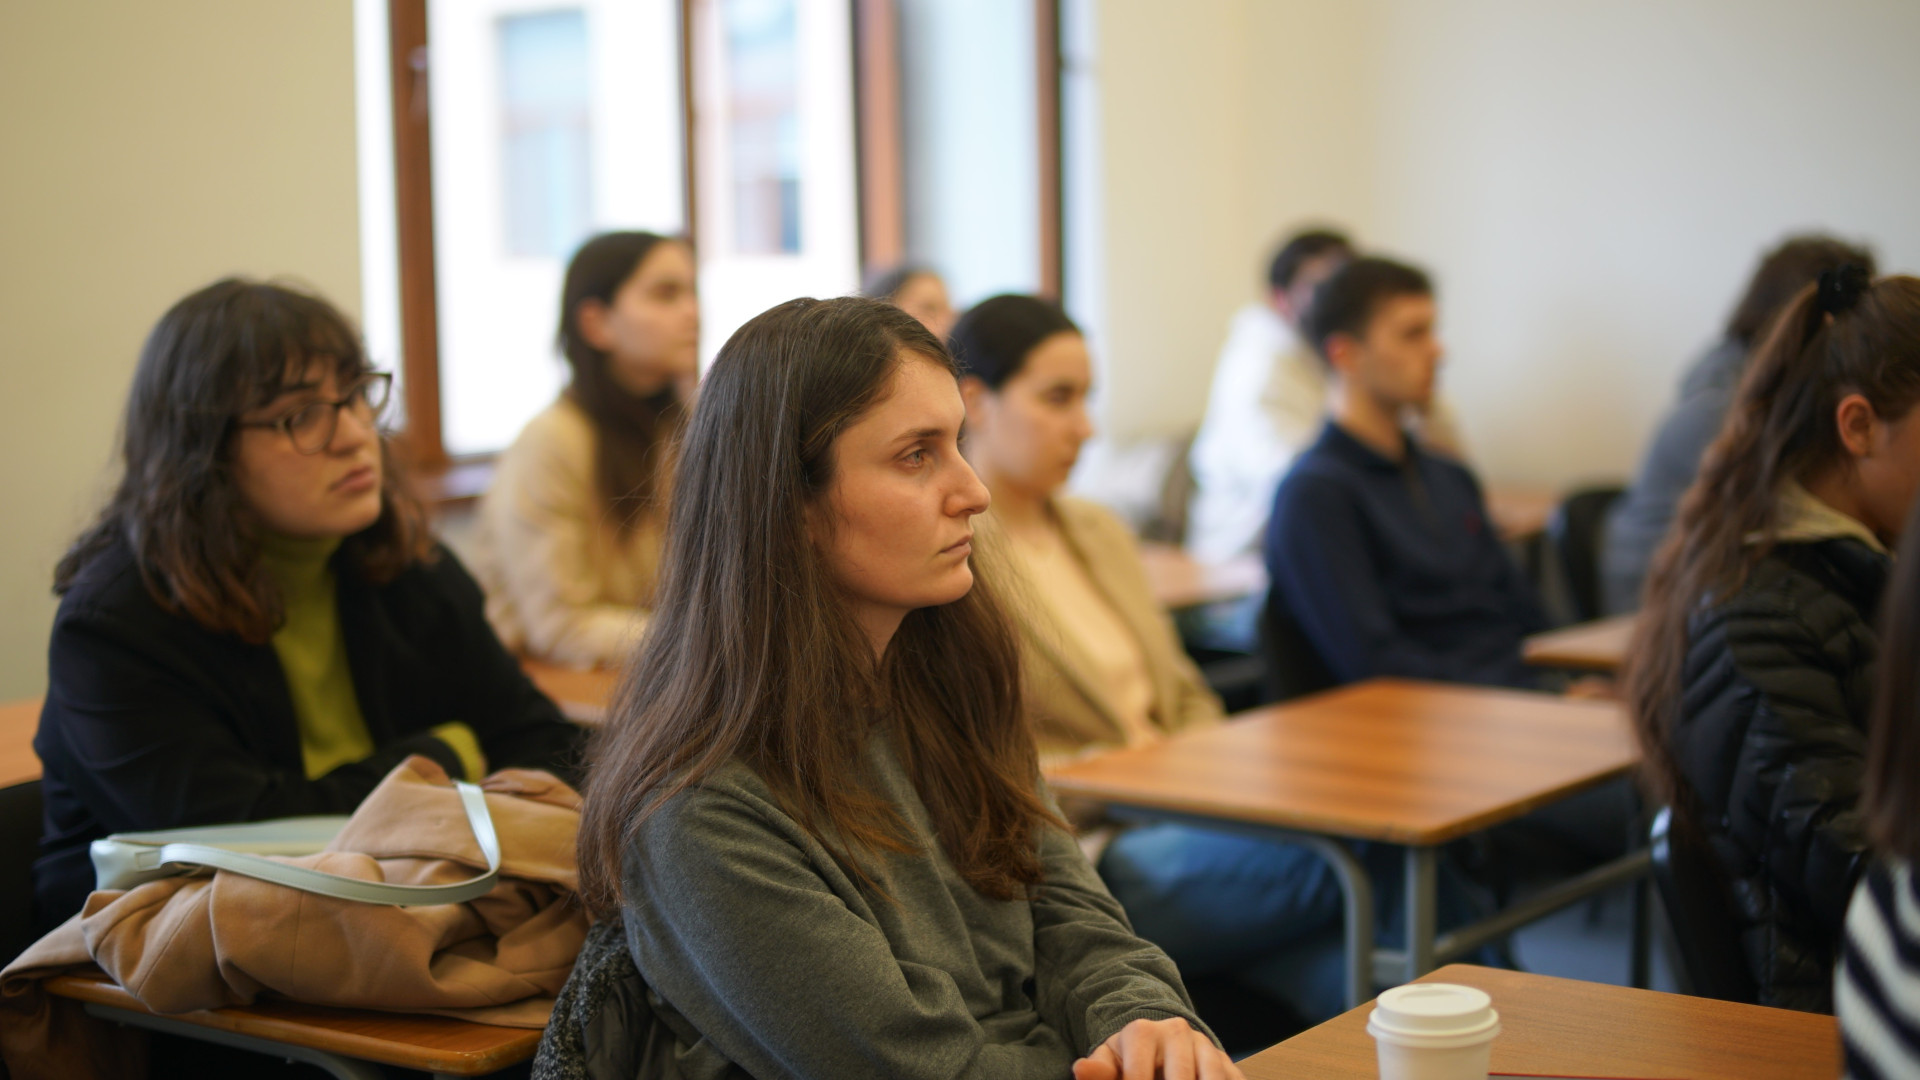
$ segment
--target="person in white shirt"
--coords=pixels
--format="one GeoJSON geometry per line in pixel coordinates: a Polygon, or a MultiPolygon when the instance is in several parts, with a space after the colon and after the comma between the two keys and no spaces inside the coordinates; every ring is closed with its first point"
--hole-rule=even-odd
{"type": "MultiPolygon", "coordinates": [[[[1326,416],[1327,371],[1299,334],[1300,321],[1318,285],[1354,256],[1354,246],[1343,233],[1318,228],[1293,235],[1270,261],[1265,301],[1248,304],[1236,313],[1214,370],[1207,411],[1190,451],[1189,462],[1195,484],[1189,507],[1185,546],[1199,561],[1216,563],[1259,550],[1277,484],[1296,455],[1315,440],[1326,416]]],[[[1420,426],[1423,446],[1451,457],[1464,457],[1446,405],[1438,403],[1420,426]]]]}

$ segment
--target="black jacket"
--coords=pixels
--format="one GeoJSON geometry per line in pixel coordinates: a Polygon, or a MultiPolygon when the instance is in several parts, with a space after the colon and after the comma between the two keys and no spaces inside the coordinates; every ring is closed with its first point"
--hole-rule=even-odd
{"type": "Polygon", "coordinates": [[[1681,703],[1670,746],[1692,797],[1690,816],[1715,855],[1762,1004],[1830,1013],[1832,972],[1848,901],[1864,865],[1867,842],[1859,804],[1877,652],[1876,611],[1890,568],[1889,560],[1854,539],[1782,544],[1764,558],[1741,589],[1724,603],[1704,606],[1690,621],[1681,703]]]}
{"type": "Polygon", "coordinates": [[[77,911],[93,885],[88,843],[108,833],[349,812],[408,754],[421,753],[461,776],[459,755],[427,730],[441,723],[461,721],[474,730],[491,766],[539,766],[574,780],[581,733],[532,685],[483,619],[481,591],[457,559],[444,549],[385,584],[374,585],[337,560],[339,615],[358,701],[377,752],[313,780],[306,779],[291,697],[274,648],[206,629],[185,615],[166,612],[144,586],[128,546],[120,543],[94,559],[72,583],[57,612],[51,638],[49,687],[34,745],[43,766],[44,834],[34,873],[38,920],[44,930],[77,911]]]}

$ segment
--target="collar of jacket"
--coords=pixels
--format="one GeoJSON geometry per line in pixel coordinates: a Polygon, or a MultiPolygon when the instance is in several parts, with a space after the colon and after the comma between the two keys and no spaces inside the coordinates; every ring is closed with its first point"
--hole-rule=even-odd
{"type": "Polygon", "coordinates": [[[1778,497],[1775,526],[1770,537],[1763,531],[1750,532],[1743,540],[1749,545],[1763,543],[1770,539],[1776,543],[1809,543],[1833,539],[1853,539],[1884,557],[1890,557],[1890,552],[1876,535],[1863,523],[1821,501],[1795,480],[1788,480],[1782,485],[1778,497]]]}
{"type": "Polygon", "coordinates": [[[1419,460],[1426,456],[1417,439],[1409,432],[1402,430],[1406,448],[1406,459],[1399,461],[1389,458],[1343,429],[1334,420],[1328,419],[1315,446],[1355,466],[1381,472],[1397,474],[1417,466],[1419,460]]]}

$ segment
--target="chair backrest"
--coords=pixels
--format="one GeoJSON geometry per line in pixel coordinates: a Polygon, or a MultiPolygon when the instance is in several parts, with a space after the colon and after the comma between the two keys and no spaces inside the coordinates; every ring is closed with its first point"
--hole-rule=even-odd
{"type": "Polygon", "coordinates": [[[34,780],[0,789],[0,968],[9,963],[35,941],[33,864],[39,853],[39,841],[43,830],[41,781],[34,780]]]}
{"type": "Polygon", "coordinates": [[[1757,1003],[1758,993],[1744,956],[1725,887],[1716,869],[1712,853],[1673,819],[1672,807],[1663,807],[1655,817],[1650,835],[1653,878],[1665,909],[1691,994],[1744,1003],[1757,1003]]]}
{"type": "Polygon", "coordinates": [[[1625,492],[1618,486],[1589,488],[1575,492],[1564,499],[1549,518],[1547,532],[1559,562],[1578,621],[1589,621],[1602,616],[1600,554],[1607,515],[1612,506],[1625,492]]]}
{"type": "Polygon", "coordinates": [[[1336,686],[1339,681],[1327,666],[1314,645],[1287,608],[1277,589],[1271,589],[1262,613],[1259,645],[1265,664],[1269,701],[1282,702],[1336,686]]]}

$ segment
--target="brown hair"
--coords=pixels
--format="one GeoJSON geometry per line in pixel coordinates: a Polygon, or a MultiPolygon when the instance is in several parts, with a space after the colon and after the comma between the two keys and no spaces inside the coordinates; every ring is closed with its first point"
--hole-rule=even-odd
{"type": "MultiPolygon", "coordinates": [[[[345,318],[324,299],[290,286],[229,277],[181,299],[161,317],[143,345],[126,406],[121,431],[122,478],[99,518],[73,543],[55,570],[55,593],[64,593],[95,558],[122,540],[130,545],[146,588],[166,610],[184,613],[203,626],[258,644],[267,641],[285,618],[279,588],[259,560],[260,526],[237,488],[231,465],[237,417],[273,401],[317,362],[330,364],[343,384],[370,369],[357,335],[345,318]]],[[[383,432],[381,514],[374,524],[343,542],[342,558],[371,581],[386,581],[433,552],[433,539],[383,432]]]]}
{"type": "MultiPolygon", "coordinates": [[[[1645,781],[1654,796],[1674,804],[1687,818],[1691,796],[1670,754],[1669,734],[1678,710],[1690,616],[1704,604],[1733,595],[1774,544],[1778,492],[1788,480],[1803,480],[1849,459],[1835,422],[1838,403],[1849,394],[1862,394],[1883,420],[1904,417],[1920,397],[1920,279],[1893,276],[1867,286],[1836,315],[1819,286],[1808,285],[1781,311],[1754,354],[1720,434],[1704,456],[1698,476],[1682,500],[1676,521],[1653,563],[1644,592],[1646,602],[1629,650],[1625,674],[1626,692],[1646,764],[1645,781]]],[[[1864,277],[1863,269],[1840,271],[1864,277]]]]}
{"type": "Polygon", "coordinates": [[[977,560],[973,589],[953,603],[913,611],[905,617],[878,665],[804,524],[832,485],[835,438],[883,398],[900,364],[925,361],[955,369],[945,349],[915,319],[883,301],[844,298],[790,301],[749,320],[722,348],[705,381],[675,479],[662,578],[650,628],[625,672],[606,723],[593,738],[578,854],[583,896],[597,913],[610,913],[620,904],[622,859],[642,822],[667,800],[735,758],[754,770],[788,811],[862,881],[873,884],[860,860],[869,854],[920,850],[908,825],[867,780],[862,755],[868,739],[889,731],[931,819],[941,847],[960,874],[983,895],[1010,900],[1041,882],[1036,830],[1058,822],[1038,793],[1037,751],[1021,707],[1017,637],[977,560]]]}
{"type": "MultiPolygon", "coordinates": [[[[1909,862],[1920,862],[1920,559],[1911,556],[1898,560],[1882,608],[1878,682],[1870,727],[1862,805],[1870,840],[1879,852],[1909,862]]],[[[1920,536],[1920,504],[1917,500],[1902,536],[1920,536]]]]}
{"type": "Polygon", "coordinates": [[[1870,275],[1875,272],[1874,258],[1870,250],[1824,235],[1811,234],[1788,238],[1763,255],[1725,327],[1725,336],[1751,350],[1775,314],[1803,288],[1812,283],[1824,272],[1849,264],[1860,266],[1870,275]]]}
{"type": "Polygon", "coordinates": [[[567,393],[589,417],[595,430],[594,478],[608,516],[619,533],[630,533],[655,507],[661,483],[670,473],[672,450],[685,423],[686,405],[671,381],[658,393],[642,398],[627,391],[612,376],[608,355],[587,342],[579,328],[579,309],[588,299],[611,305],[617,293],[659,244],[681,242],[649,232],[612,232],[591,238],[576,251],[565,274],[557,343],[573,374],[567,393]]]}

